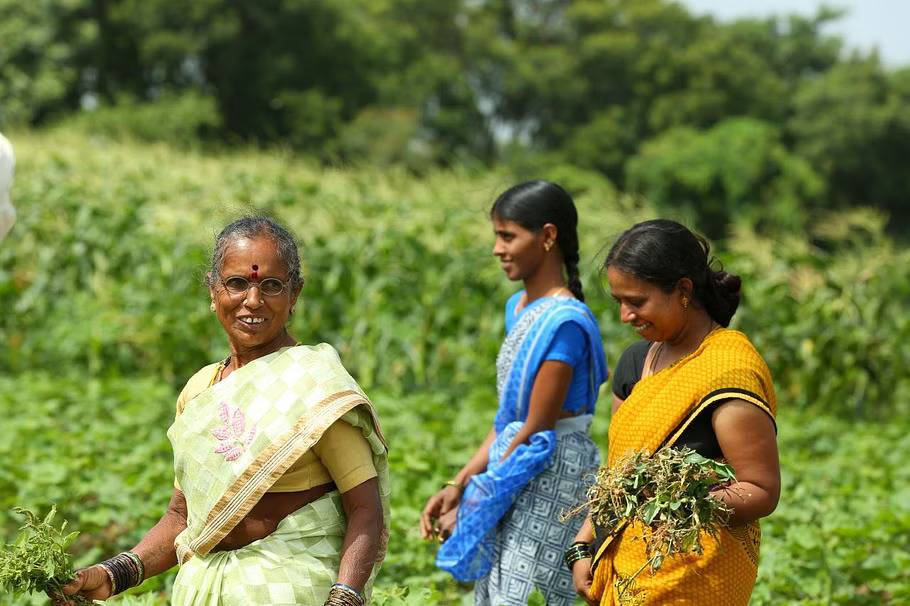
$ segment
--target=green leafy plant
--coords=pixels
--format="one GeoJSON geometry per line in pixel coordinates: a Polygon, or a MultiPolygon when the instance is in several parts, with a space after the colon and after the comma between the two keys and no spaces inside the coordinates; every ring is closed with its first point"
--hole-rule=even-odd
{"type": "Polygon", "coordinates": [[[543,593],[537,588],[535,588],[528,597],[527,604],[529,606],[546,606],[546,599],[543,593]]]}
{"type": "MultiPolygon", "coordinates": [[[[12,544],[6,545],[0,554],[0,585],[14,594],[19,594],[36,592],[60,593],[61,587],[74,577],[71,557],[66,551],[79,532],[65,533],[67,522],[63,521],[58,529],[52,522],[57,510],[55,506],[42,518],[26,509],[16,507],[15,512],[24,516],[26,520],[12,544]]],[[[69,598],[79,604],[90,604],[90,601],[80,597],[69,598]]]]}
{"type": "Polygon", "coordinates": [[[630,453],[612,467],[603,466],[596,475],[596,480],[588,490],[586,502],[569,515],[588,510],[594,524],[608,534],[615,534],[629,523],[640,522],[648,528],[643,537],[648,561],[632,575],[619,581],[617,586],[621,595],[631,590],[638,575],[649,567],[652,575],[660,569],[665,558],[673,555],[693,552],[699,554],[703,553],[702,538],[704,534],[715,536],[728,520],[732,510],[722,501],[709,495],[718,486],[735,481],[733,469],[729,466],[706,458],[685,446],[681,449],[665,448],[652,455],[644,452],[630,453]]]}

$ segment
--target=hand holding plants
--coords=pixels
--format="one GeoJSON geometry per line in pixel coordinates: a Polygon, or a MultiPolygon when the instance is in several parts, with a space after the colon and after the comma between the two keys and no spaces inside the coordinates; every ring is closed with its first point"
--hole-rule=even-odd
{"type": "MultiPolygon", "coordinates": [[[[13,543],[5,546],[0,553],[0,586],[14,594],[22,594],[43,591],[56,603],[89,604],[88,596],[77,596],[69,602],[64,595],[63,588],[67,581],[74,578],[71,559],[67,549],[79,533],[65,533],[66,521],[58,528],[51,524],[57,508],[53,507],[43,519],[26,509],[14,508],[15,512],[24,516],[26,520],[13,543]]],[[[109,597],[109,591],[101,597],[109,597]]]]}
{"type": "MultiPolygon", "coordinates": [[[[643,538],[648,559],[641,569],[618,585],[620,596],[631,589],[637,576],[649,567],[652,575],[658,571],[666,557],[689,552],[702,553],[702,535],[715,536],[728,521],[732,510],[721,500],[711,494],[718,487],[735,481],[733,470],[728,466],[704,457],[686,447],[681,449],[665,448],[652,455],[644,452],[632,452],[611,467],[602,467],[597,474],[595,482],[587,492],[587,501],[578,508],[568,513],[566,518],[586,509],[598,532],[609,535],[620,532],[630,523],[641,523],[650,530],[643,538]]],[[[581,564],[572,570],[576,589],[590,588],[590,573],[582,575],[581,564]]]]}
{"type": "Polygon", "coordinates": [[[85,602],[79,600],[104,600],[112,596],[112,590],[110,579],[104,570],[99,566],[92,566],[75,572],[73,580],[60,589],[67,599],[72,596],[73,600],[59,598],[59,593],[51,596],[54,600],[54,605],[59,606],[85,602]]]}
{"type": "Polygon", "coordinates": [[[420,518],[420,529],[421,537],[425,540],[437,538],[441,541],[451,535],[455,525],[457,514],[457,509],[461,499],[461,490],[454,486],[446,486],[428,500],[420,518]]]}

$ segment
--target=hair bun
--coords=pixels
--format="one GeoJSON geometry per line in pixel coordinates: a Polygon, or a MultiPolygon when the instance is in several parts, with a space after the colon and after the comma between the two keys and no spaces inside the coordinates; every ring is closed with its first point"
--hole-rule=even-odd
{"type": "Polygon", "coordinates": [[[605,269],[615,267],[637,278],[658,286],[665,293],[672,293],[682,278],[689,278],[694,286],[692,295],[704,308],[714,321],[724,326],[728,326],[739,305],[742,282],[739,276],[725,272],[719,260],[710,256],[711,247],[705,238],[693,232],[678,222],[664,219],[657,219],[639,223],[624,232],[612,246],[603,265],[605,269]]]}
{"type": "Polygon", "coordinates": [[[712,271],[710,276],[711,280],[714,284],[716,289],[729,296],[734,296],[739,298],[741,292],[742,282],[741,278],[737,275],[721,270],[719,271],[712,271]]]}

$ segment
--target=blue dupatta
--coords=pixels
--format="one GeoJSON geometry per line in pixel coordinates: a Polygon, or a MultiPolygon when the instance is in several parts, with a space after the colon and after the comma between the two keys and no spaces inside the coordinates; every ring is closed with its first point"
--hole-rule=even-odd
{"type": "Polygon", "coordinates": [[[557,444],[556,431],[548,430],[534,433],[527,443],[520,444],[505,460],[500,460],[527,417],[533,384],[558,330],[565,322],[574,322],[583,330],[590,355],[587,408],[580,413],[593,413],[600,386],[607,380],[607,367],[598,326],[591,310],[582,302],[566,297],[546,297],[536,301],[527,307],[505,338],[497,358],[497,389],[499,396],[499,407],[493,424],[497,436],[490,448],[487,470],[473,477],[464,491],[454,532],[442,545],[437,554],[436,565],[462,582],[474,581],[488,575],[493,563],[497,524],[510,509],[521,490],[535,477],[549,466],[557,444]]]}

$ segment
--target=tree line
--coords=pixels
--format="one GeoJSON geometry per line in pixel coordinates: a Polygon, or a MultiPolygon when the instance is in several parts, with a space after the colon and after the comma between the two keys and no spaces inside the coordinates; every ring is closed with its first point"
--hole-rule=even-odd
{"type": "Polygon", "coordinates": [[[741,214],[779,226],[803,225],[817,210],[869,204],[889,212],[895,229],[910,219],[910,171],[904,170],[910,147],[910,69],[887,69],[875,53],[846,52],[841,40],[822,31],[840,14],[825,8],[812,17],[791,16],[719,22],[668,0],[201,0],[59,0],[44,2],[0,1],[0,128],[23,124],[38,126],[69,120],[149,138],[221,144],[240,142],[284,145],[327,161],[403,164],[417,171],[438,165],[506,163],[528,173],[561,163],[602,175],[620,190],[642,194],[660,205],[693,210],[708,231],[716,233],[741,214]]]}

